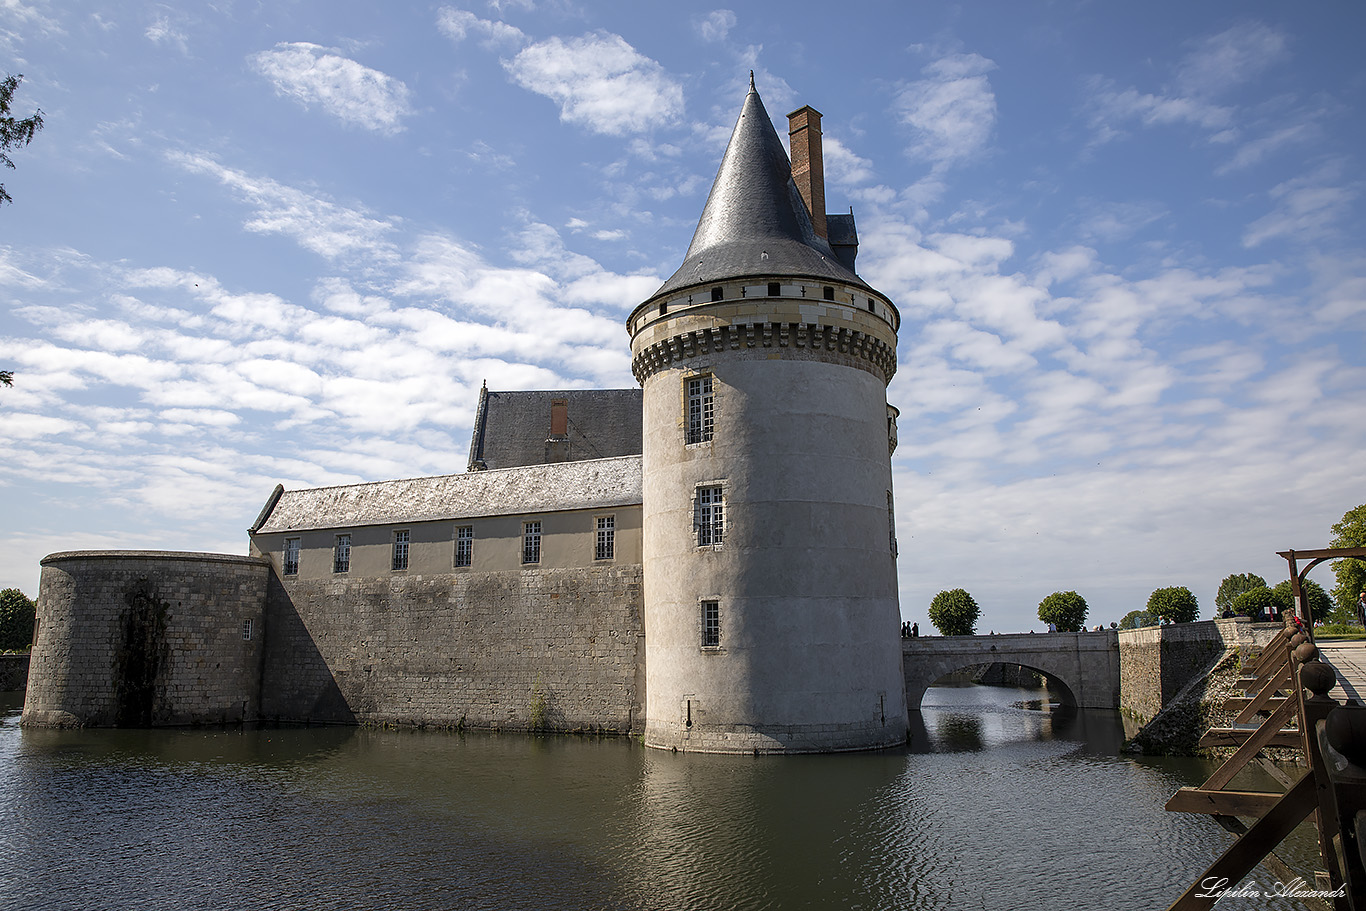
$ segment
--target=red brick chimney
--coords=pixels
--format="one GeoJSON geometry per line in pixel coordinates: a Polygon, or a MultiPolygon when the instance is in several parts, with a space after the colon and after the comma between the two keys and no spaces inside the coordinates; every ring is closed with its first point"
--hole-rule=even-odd
{"type": "Polygon", "coordinates": [[[567,399],[553,399],[551,402],[549,435],[546,440],[546,456],[545,460],[547,464],[569,461],[570,447],[567,432],[567,399]]]}
{"type": "Polygon", "coordinates": [[[815,233],[822,239],[828,238],[825,204],[822,146],[820,123],[822,115],[808,104],[788,115],[789,122],[792,177],[810,213],[815,233]]]}

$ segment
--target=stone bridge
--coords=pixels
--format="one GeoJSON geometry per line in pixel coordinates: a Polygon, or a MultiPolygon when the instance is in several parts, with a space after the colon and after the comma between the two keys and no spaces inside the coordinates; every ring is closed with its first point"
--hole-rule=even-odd
{"type": "Polygon", "coordinates": [[[908,708],[918,710],[926,689],[944,676],[962,668],[998,662],[1023,666],[1041,673],[1057,686],[1064,703],[1086,708],[1118,709],[1120,705],[1120,657],[1117,632],[1112,629],[1094,632],[1014,634],[910,638],[902,640],[904,669],[908,708]]]}

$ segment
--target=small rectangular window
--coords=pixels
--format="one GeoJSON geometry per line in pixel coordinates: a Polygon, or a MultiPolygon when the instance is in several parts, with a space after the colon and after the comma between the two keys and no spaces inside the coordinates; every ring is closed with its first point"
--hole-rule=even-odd
{"type": "Polygon", "coordinates": [[[777,297],[781,295],[781,284],[777,282],[770,282],[768,285],[768,296],[773,297],[777,297]]]}
{"type": "Polygon", "coordinates": [[[835,292],[833,287],[829,286],[824,286],[823,291],[823,299],[829,301],[835,301],[835,292]]]}
{"type": "Polygon", "coordinates": [[[595,560],[614,560],[615,516],[601,516],[596,518],[596,535],[595,560]]]}
{"type": "Polygon", "coordinates": [[[695,515],[698,546],[719,546],[724,542],[724,515],[723,488],[719,486],[697,487],[695,515]]]}
{"type": "Polygon", "coordinates": [[[541,522],[524,522],[522,564],[536,564],[540,562],[541,548],[541,522]]]}
{"type": "Polygon", "coordinates": [[[334,573],[348,573],[351,554],[351,534],[346,534],[336,535],[334,547],[334,573]]]}
{"type": "Polygon", "coordinates": [[[876,311],[875,303],[874,299],[870,298],[868,300],[868,310],[875,313],[876,311]]]}
{"type": "Polygon", "coordinates": [[[472,565],[473,526],[458,526],[456,530],[454,566],[459,567],[467,567],[472,565]]]}
{"type": "Polygon", "coordinates": [[[713,380],[711,375],[705,375],[686,379],[687,401],[687,420],[685,442],[690,444],[712,441],[714,431],[714,409],[713,380]]]}
{"type": "Polygon", "coordinates": [[[392,556],[391,569],[395,571],[407,570],[409,562],[409,553],[410,535],[408,530],[400,530],[395,532],[392,547],[392,556]]]}
{"type": "Polygon", "coordinates": [[[722,301],[724,298],[724,292],[723,287],[719,286],[711,288],[711,299],[713,302],[722,301]]]}
{"type": "Polygon", "coordinates": [[[887,491],[887,497],[889,520],[889,546],[891,554],[895,557],[897,556],[897,541],[895,519],[894,505],[892,491],[887,491]]]}
{"type": "Polygon", "coordinates": [[[253,637],[253,631],[254,623],[252,619],[248,618],[243,621],[242,634],[243,641],[251,641],[253,637]]]}
{"type": "Polygon", "coordinates": [[[720,628],[719,601],[701,601],[702,615],[702,648],[720,648],[720,628]]]}
{"type": "Polygon", "coordinates": [[[299,570],[300,544],[301,538],[285,538],[282,565],[282,571],[284,575],[297,575],[299,570]]]}

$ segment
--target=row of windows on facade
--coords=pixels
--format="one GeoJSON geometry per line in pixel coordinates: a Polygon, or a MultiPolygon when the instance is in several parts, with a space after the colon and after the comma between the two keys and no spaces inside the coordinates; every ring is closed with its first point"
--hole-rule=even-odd
{"type": "MultiPolygon", "coordinates": [[[[725,508],[723,486],[704,486],[697,489],[694,507],[695,529],[698,547],[718,547],[723,543],[725,534],[725,508]]],[[[600,516],[595,518],[594,560],[611,560],[615,558],[615,516],[600,516]]],[[[540,521],[523,522],[521,558],[522,564],[537,564],[541,561],[542,525],[540,521]]],[[[473,564],[474,526],[456,526],[453,563],[455,567],[469,567],[473,564]]],[[[393,532],[391,563],[391,571],[404,571],[409,567],[410,533],[407,529],[393,532]]],[[[352,542],[351,533],[335,535],[333,553],[333,573],[347,573],[350,569],[352,542]]],[[[283,575],[298,575],[302,538],[285,538],[282,565],[283,575]]]]}
{"type": "MultiPolygon", "coordinates": [[[[710,289],[710,298],[712,302],[722,302],[725,298],[725,291],[723,286],[715,286],[710,289]]],[[[767,286],[767,296],[772,297],[782,297],[782,285],[778,282],[769,282],[767,286]]],[[[836,299],[834,286],[823,286],[822,293],[822,298],[827,301],[832,301],[836,299]]],[[[660,302],[657,313],[662,316],[668,314],[668,302],[660,302]]],[[[876,312],[876,301],[869,296],[866,300],[867,308],[870,312],[876,312]]],[[[802,284],[799,288],[800,296],[806,297],[806,286],[802,284]]],[[[741,297],[747,297],[748,290],[747,286],[741,286],[741,297]]],[[[689,295],[687,302],[688,306],[693,303],[693,296],[689,295]]],[[[856,303],[852,297],[850,303],[856,303]]]]}
{"type": "MultiPolygon", "coordinates": [[[[615,516],[600,516],[595,518],[596,532],[594,553],[596,560],[615,560],[615,516]]],[[[453,566],[458,567],[469,567],[473,565],[474,526],[455,526],[453,566]]],[[[542,530],[540,521],[523,522],[522,549],[522,564],[540,563],[542,530]]],[[[408,570],[411,538],[409,530],[398,530],[393,533],[391,548],[391,571],[403,571],[408,570]]],[[[352,545],[352,534],[344,533],[335,536],[333,551],[333,573],[347,573],[350,569],[352,545]]],[[[301,549],[301,538],[285,538],[281,572],[287,576],[298,574],[301,549]]]]}

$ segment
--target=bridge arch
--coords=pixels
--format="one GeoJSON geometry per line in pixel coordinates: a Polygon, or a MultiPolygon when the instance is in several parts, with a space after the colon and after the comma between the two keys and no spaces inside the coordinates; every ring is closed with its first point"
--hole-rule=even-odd
{"type": "MultiPolygon", "coordinates": [[[[923,678],[929,681],[920,690],[921,701],[927,691],[945,678],[960,671],[998,663],[1010,666],[1017,666],[1038,674],[1045,679],[1050,692],[1055,692],[1063,706],[1076,707],[1078,703],[1071,686],[1066,679],[1049,670],[1009,659],[994,658],[989,661],[974,661],[965,663],[949,658],[936,659],[937,664],[947,669],[932,677],[935,671],[935,666],[928,667],[923,678]]],[[[908,708],[915,709],[920,707],[920,702],[910,703],[914,695],[908,686],[907,696],[908,708]]]]}
{"type": "Polygon", "coordinates": [[[1070,703],[1080,707],[1117,709],[1119,705],[1119,656],[1117,631],[1106,630],[1097,632],[940,637],[922,637],[903,640],[903,663],[908,709],[918,710],[926,689],[947,674],[965,667],[996,662],[1019,665],[1036,671],[1057,682],[1070,697],[1070,703]]]}

